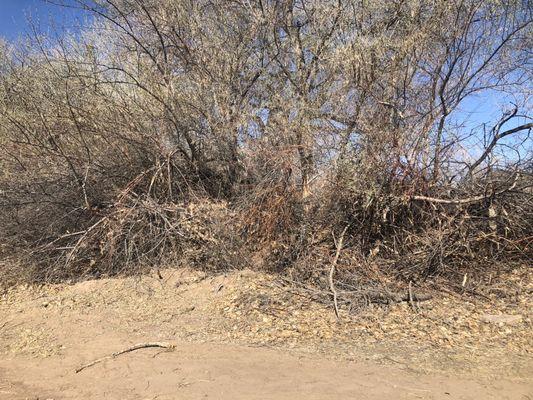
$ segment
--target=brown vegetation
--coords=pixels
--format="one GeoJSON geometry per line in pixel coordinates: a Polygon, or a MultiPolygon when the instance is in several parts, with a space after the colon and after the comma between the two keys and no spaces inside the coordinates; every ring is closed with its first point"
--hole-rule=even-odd
{"type": "Polygon", "coordinates": [[[48,281],[137,272],[162,265],[190,265],[205,269],[265,268],[328,287],[327,278],[336,248],[335,238],[344,232],[344,246],[337,255],[336,276],[338,290],[416,282],[432,277],[445,277],[455,287],[468,279],[489,280],[498,270],[533,258],[533,168],[527,81],[531,79],[532,13],[525,2],[492,0],[445,1],[273,0],[234,1],[142,0],[74,0],[62,4],[85,9],[93,18],[79,32],[34,36],[14,44],[0,44],[0,252],[3,276],[48,281]],[[512,96],[515,104],[498,112],[494,126],[470,123],[464,106],[477,96],[494,96],[512,96]]]}

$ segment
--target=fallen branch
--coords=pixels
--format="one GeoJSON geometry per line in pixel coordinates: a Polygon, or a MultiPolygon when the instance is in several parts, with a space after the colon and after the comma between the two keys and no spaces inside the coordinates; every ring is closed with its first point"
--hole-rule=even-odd
{"type": "Polygon", "coordinates": [[[307,299],[312,299],[324,303],[327,297],[329,300],[331,294],[337,294],[337,302],[340,293],[341,303],[349,304],[355,298],[364,298],[368,303],[385,304],[408,302],[423,302],[433,299],[433,295],[426,293],[418,293],[411,288],[410,293],[398,292],[389,291],[385,289],[369,289],[347,290],[343,290],[339,293],[333,284],[333,290],[331,289],[332,279],[329,280],[330,290],[323,290],[283,277],[280,279],[294,286],[291,287],[281,286],[292,293],[303,297],[307,299]]]}
{"type": "Polygon", "coordinates": [[[415,195],[410,197],[411,200],[420,201],[424,201],[432,203],[447,204],[453,205],[468,204],[479,202],[484,200],[490,197],[495,197],[510,191],[515,188],[520,174],[516,174],[513,184],[509,187],[493,193],[490,195],[481,195],[467,198],[459,199],[446,199],[415,195]]]}
{"type": "Polygon", "coordinates": [[[354,292],[359,295],[363,295],[367,298],[370,303],[376,303],[385,304],[405,302],[409,302],[413,305],[413,302],[419,302],[431,300],[433,296],[429,294],[416,293],[411,290],[408,291],[408,293],[401,293],[385,291],[375,290],[365,290],[363,291],[354,292]]]}
{"type": "Polygon", "coordinates": [[[123,354],[145,348],[157,348],[174,349],[176,346],[173,344],[162,342],[149,342],[147,343],[140,343],[120,351],[104,357],[95,360],[76,369],[74,373],[78,373],[85,369],[93,366],[106,360],[115,358],[123,354]]]}

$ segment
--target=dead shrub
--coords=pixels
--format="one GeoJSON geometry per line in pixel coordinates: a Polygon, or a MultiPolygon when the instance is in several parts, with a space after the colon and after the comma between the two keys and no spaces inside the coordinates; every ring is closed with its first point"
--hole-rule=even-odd
{"type": "Polygon", "coordinates": [[[524,263],[531,259],[532,228],[531,137],[527,83],[532,24],[531,10],[521,2],[437,1],[430,5],[415,1],[324,1],[312,0],[255,2],[76,0],[76,4],[94,17],[78,34],[34,35],[25,42],[0,44],[0,242],[7,250],[2,257],[18,254],[30,266],[23,278],[43,281],[140,272],[162,265],[188,265],[209,270],[250,267],[285,273],[307,282],[323,282],[336,247],[336,236],[346,231],[336,277],[339,287],[401,285],[437,278],[456,283],[465,273],[483,275],[505,261],[524,263]],[[485,124],[474,124],[462,108],[478,94],[493,95],[496,90],[512,92],[516,103],[485,124]]]}

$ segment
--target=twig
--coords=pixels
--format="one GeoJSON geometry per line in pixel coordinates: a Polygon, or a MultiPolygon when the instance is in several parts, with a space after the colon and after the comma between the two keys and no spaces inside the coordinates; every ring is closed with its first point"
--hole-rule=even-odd
{"type": "Polygon", "coordinates": [[[87,166],[85,175],[82,183],[81,186],[84,198],[85,205],[87,210],[91,210],[91,205],[89,201],[87,193],[86,186],[87,181],[89,172],[89,166],[87,166]]]}
{"type": "Polygon", "coordinates": [[[336,251],[331,267],[329,274],[329,283],[330,289],[333,295],[334,306],[337,319],[339,319],[339,314],[337,298],[338,296],[336,289],[334,285],[333,277],[335,272],[336,265],[341,252],[345,233],[347,232],[348,226],[346,226],[341,234],[339,238],[336,242],[336,251]]]}
{"type": "Polygon", "coordinates": [[[413,300],[412,287],[412,281],[409,281],[408,293],[409,297],[409,302],[413,310],[415,310],[415,305],[413,300]]]}
{"type": "Polygon", "coordinates": [[[157,348],[174,349],[176,346],[173,344],[162,342],[149,342],[147,343],[140,343],[120,351],[104,357],[95,360],[76,369],[74,373],[78,373],[85,369],[93,366],[106,360],[115,358],[123,354],[145,348],[157,348]]]}
{"type": "Polygon", "coordinates": [[[9,322],[11,322],[10,320],[6,320],[1,326],[0,324],[0,331],[5,327],[7,326],[9,322]]]}

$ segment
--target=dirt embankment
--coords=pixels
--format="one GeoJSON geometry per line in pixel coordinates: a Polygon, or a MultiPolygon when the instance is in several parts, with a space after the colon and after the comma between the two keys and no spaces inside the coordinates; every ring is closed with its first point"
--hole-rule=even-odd
{"type": "MultiPolygon", "coordinates": [[[[292,399],[296,398],[325,399],[533,399],[532,372],[531,289],[505,298],[496,292],[490,302],[454,295],[444,296],[421,304],[417,313],[406,303],[364,310],[352,318],[341,311],[341,322],[337,322],[332,309],[279,285],[274,277],[246,271],[216,276],[185,270],[162,271],[163,280],[156,277],[107,279],[70,285],[52,285],[39,288],[18,287],[0,298],[0,399],[292,399]],[[176,344],[176,349],[142,349],[101,362],[76,374],[76,367],[138,343],[155,341],[176,344]],[[501,314],[514,317],[502,320],[501,314]]],[[[527,270],[524,276],[515,276],[527,290],[532,287],[527,270]]]]}

